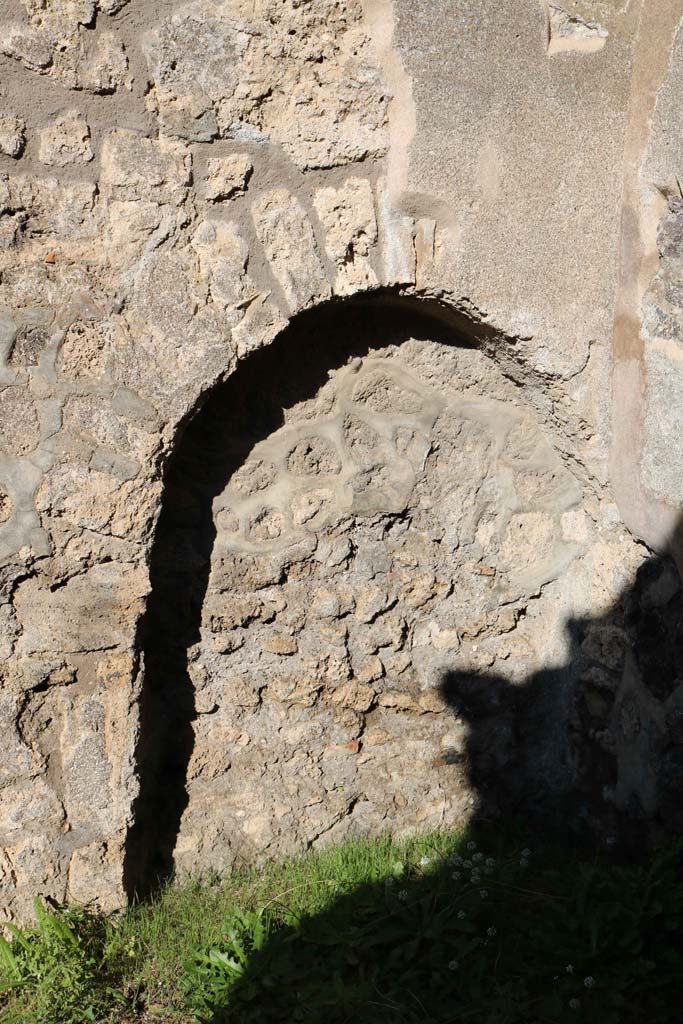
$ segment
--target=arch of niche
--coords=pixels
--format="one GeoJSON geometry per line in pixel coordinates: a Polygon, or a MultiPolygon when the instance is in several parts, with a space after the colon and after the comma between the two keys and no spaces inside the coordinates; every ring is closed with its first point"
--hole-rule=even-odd
{"type": "MultiPolygon", "coordinates": [[[[151,560],[151,592],[139,637],[144,659],[141,736],[138,753],[141,790],[127,847],[127,889],[140,891],[164,873],[221,869],[353,834],[432,827],[464,820],[480,803],[467,771],[467,743],[472,727],[444,697],[442,681],[449,672],[503,673],[514,687],[546,662],[551,641],[563,629],[562,608],[546,585],[563,574],[582,552],[571,529],[582,492],[514,388],[478,343],[470,325],[436,302],[386,291],[329,302],[296,316],[269,346],[251,354],[230,379],[217,386],[179,435],[168,468],[151,560]]],[[[491,742],[492,771],[515,771],[514,722],[488,707],[481,718],[491,742]]],[[[559,772],[564,750],[539,753],[538,772],[559,772]]]]}
{"type": "MultiPolygon", "coordinates": [[[[326,86],[300,41],[328,23],[297,3],[249,35],[254,47],[293,54],[270,65],[276,90],[264,96],[241,96],[228,136],[212,141],[214,109],[262,60],[250,52],[244,76],[222,63],[199,118],[193,64],[204,61],[204,33],[241,48],[242,29],[191,6],[162,25],[152,16],[147,43],[157,85],[171,76],[181,91],[138,95],[140,117],[102,114],[91,124],[96,157],[80,170],[35,171],[33,143],[6,179],[8,230],[0,274],[0,373],[3,437],[0,459],[0,597],[2,796],[0,803],[0,916],[30,917],[34,892],[111,906],[171,868],[201,870],[388,826],[397,831],[460,820],[483,799],[468,768],[474,733],[497,778],[517,777],[520,739],[505,694],[550,666],[567,666],[566,620],[607,611],[644,554],[619,526],[590,452],[594,429],[578,361],[565,387],[513,338],[498,336],[465,296],[482,295],[458,272],[468,194],[456,191],[446,204],[419,192],[399,200],[413,118],[410,84],[391,48],[390,11],[371,3],[377,55],[360,38],[360,5],[330,5],[336,43],[325,60],[326,86]],[[443,677],[468,672],[485,681],[468,715],[445,699],[443,677]],[[321,107],[290,95],[287,83],[312,76],[321,107]],[[253,136],[252,99],[266,120],[253,136]],[[389,91],[371,68],[380,66],[392,82],[389,91]],[[285,118],[274,97],[295,104],[285,118]],[[306,23],[290,40],[291,17],[306,23]]],[[[595,691],[591,666],[580,729],[608,763],[606,801],[615,787],[614,735],[622,745],[620,803],[625,807],[658,756],[637,735],[623,737],[620,704],[595,691]]],[[[526,761],[560,787],[573,767],[566,737],[572,696],[568,671],[557,671],[532,708],[540,725],[526,761]]],[[[522,290],[492,303],[491,316],[535,330],[522,290]]],[[[601,638],[590,650],[612,683],[611,625],[598,623],[601,638]]],[[[653,717],[648,692],[629,697],[629,721],[653,717]]],[[[479,198],[465,220],[479,223],[479,198]]]]}
{"type": "MultiPolygon", "coordinates": [[[[12,709],[4,735],[11,770],[0,820],[0,896],[3,913],[27,916],[35,890],[111,907],[171,869],[198,870],[276,854],[357,831],[402,830],[459,820],[478,805],[465,762],[469,725],[439,694],[443,673],[461,669],[499,673],[515,683],[562,653],[564,608],[555,582],[573,571],[588,543],[581,522],[581,490],[534,417],[524,394],[496,364],[503,338],[447,293],[446,238],[434,221],[403,216],[391,205],[385,183],[353,173],[314,194],[256,184],[225,211],[198,205],[195,219],[166,241],[149,241],[112,207],[118,242],[112,250],[131,264],[105,270],[118,299],[102,323],[89,319],[51,334],[32,378],[47,383],[38,452],[12,469],[12,518],[0,526],[0,545],[45,552],[30,568],[16,562],[12,709]]],[[[119,185],[109,179],[133,143],[117,137],[88,230],[98,239],[119,185]]],[[[495,714],[488,718],[501,774],[511,764],[511,723],[495,714]]],[[[58,322],[70,323],[69,288],[58,322]]]]}

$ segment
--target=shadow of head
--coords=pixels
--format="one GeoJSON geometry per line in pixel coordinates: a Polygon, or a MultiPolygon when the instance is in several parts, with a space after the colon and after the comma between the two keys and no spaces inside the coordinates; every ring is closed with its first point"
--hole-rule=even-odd
{"type": "MultiPolygon", "coordinates": [[[[618,818],[666,817],[671,825],[683,816],[676,794],[683,763],[682,709],[676,692],[680,659],[680,582],[672,557],[664,555],[648,558],[633,582],[607,612],[592,617],[578,614],[567,622],[564,661],[539,668],[521,682],[452,665],[441,679],[442,697],[470,730],[465,750],[446,752],[445,759],[465,760],[478,815],[521,809],[544,818],[587,821],[612,830],[618,818]]],[[[181,427],[165,473],[163,502],[150,558],[151,592],[140,634],[144,665],[139,739],[136,752],[140,785],[126,856],[127,889],[140,893],[171,873],[182,816],[189,803],[187,781],[194,745],[195,694],[190,668],[193,648],[202,641],[202,619],[216,534],[214,500],[257,445],[285,423],[285,411],[318,394],[333,371],[379,347],[419,339],[462,345],[486,341],[464,323],[444,321],[440,308],[425,306],[426,315],[388,295],[377,302],[336,304],[302,315],[273,344],[253,353],[236,374],[217,387],[181,427]]],[[[674,537],[670,548],[676,557],[683,545],[674,537]]]]}
{"type": "Polygon", "coordinates": [[[520,813],[532,821],[564,830],[588,829],[609,845],[642,843],[646,833],[656,835],[661,831],[683,832],[683,626],[681,580],[672,554],[652,555],[641,564],[633,580],[604,614],[569,618],[565,628],[565,660],[557,667],[543,667],[518,683],[499,675],[453,668],[443,673],[439,687],[442,699],[467,726],[466,750],[444,755],[465,762],[469,783],[477,798],[476,814],[483,818],[520,813]]]}

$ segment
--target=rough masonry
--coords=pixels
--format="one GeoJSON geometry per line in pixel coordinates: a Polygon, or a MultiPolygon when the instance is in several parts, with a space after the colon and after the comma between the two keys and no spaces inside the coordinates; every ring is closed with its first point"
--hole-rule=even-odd
{"type": "Polygon", "coordinates": [[[562,809],[613,843],[631,826],[680,829],[683,699],[680,672],[681,355],[683,237],[680,12],[675,1],[569,0],[442,0],[1,0],[0,23],[0,902],[3,916],[26,917],[35,892],[113,907],[163,873],[219,870],[356,833],[435,827],[509,806],[562,809]]]}

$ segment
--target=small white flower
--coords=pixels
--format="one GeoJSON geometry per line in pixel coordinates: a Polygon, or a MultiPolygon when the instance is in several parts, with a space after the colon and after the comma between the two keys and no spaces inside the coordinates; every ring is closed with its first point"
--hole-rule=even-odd
{"type": "Polygon", "coordinates": [[[425,867],[429,865],[431,862],[430,858],[427,856],[422,856],[419,863],[421,867],[425,867]]]}
{"type": "Polygon", "coordinates": [[[574,1010],[578,1010],[580,1007],[580,1000],[575,998],[572,998],[569,1002],[569,1007],[574,1010]]]}
{"type": "Polygon", "coordinates": [[[565,972],[568,974],[572,974],[574,971],[574,965],[572,964],[567,964],[565,968],[565,972]]]}
{"type": "Polygon", "coordinates": [[[471,869],[473,867],[473,863],[472,861],[468,859],[463,862],[463,867],[467,869],[471,869]]]}
{"type": "Polygon", "coordinates": [[[472,851],[476,849],[476,843],[473,841],[469,841],[467,844],[467,849],[472,851]]]}
{"type": "Polygon", "coordinates": [[[584,985],[586,988],[590,988],[594,986],[595,982],[593,977],[592,976],[588,976],[584,978],[584,985]]]}
{"type": "Polygon", "coordinates": [[[486,899],[488,896],[488,890],[486,889],[481,889],[479,893],[479,894],[482,899],[486,899]]]}
{"type": "Polygon", "coordinates": [[[463,920],[466,916],[465,910],[461,910],[457,912],[457,917],[459,920],[463,920]]]}
{"type": "Polygon", "coordinates": [[[485,860],[484,859],[484,855],[480,852],[478,852],[473,855],[472,859],[474,863],[480,863],[485,860]]]}
{"type": "Polygon", "coordinates": [[[402,902],[406,902],[408,898],[408,892],[405,890],[401,890],[398,894],[398,899],[402,902]]]}
{"type": "Polygon", "coordinates": [[[448,863],[454,866],[462,864],[462,859],[459,854],[454,854],[449,858],[448,863]]]}
{"type": "Polygon", "coordinates": [[[486,860],[486,869],[490,869],[494,868],[495,864],[495,859],[492,857],[488,857],[486,860]]]}
{"type": "Polygon", "coordinates": [[[492,938],[496,936],[497,932],[496,928],[492,926],[487,929],[487,935],[492,938]]]}
{"type": "Polygon", "coordinates": [[[531,851],[529,848],[525,848],[525,849],[521,851],[521,857],[525,858],[529,858],[531,855],[531,851]]]}
{"type": "Polygon", "coordinates": [[[396,880],[393,876],[389,876],[386,880],[386,885],[391,886],[393,886],[396,882],[396,880]]]}
{"type": "Polygon", "coordinates": [[[528,868],[529,864],[528,860],[524,858],[523,857],[520,861],[520,866],[524,869],[528,868]]]}
{"type": "Polygon", "coordinates": [[[455,881],[459,881],[461,878],[461,872],[457,871],[452,873],[452,879],[455,881]]]}
{"type": "Polygon", "coordinates": [[[474,870],[473,870],[471,875],[471,879],[470,879],[472,884],[477,884],[481,879],[480,873],[478,871],[474,870]]]}
{"type": "Polygon", "coordinates": [[[454,971],[458,970],[459,964],[457,960],[453,960],[448,963],[449,970],[454,971]]]}

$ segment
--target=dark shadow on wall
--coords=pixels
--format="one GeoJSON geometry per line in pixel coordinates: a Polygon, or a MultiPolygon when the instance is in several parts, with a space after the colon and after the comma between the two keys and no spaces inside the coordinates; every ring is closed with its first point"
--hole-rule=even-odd
{"type": "Polygon", "coordinates": [[[144,897],[172,875],[174,852],[182,815],[187,805],[187,774],[194,743],[195,704],[193,686],[188,669],[188,652],[198,641],[216,531],[212,511],[212,500],[223,491],[233,473],[245,462],[253,447],[284,424],[284,410],[315,395],[334,368],[344,365],[350,357],[366,355],[371,349],[417,337],[466,347],[491,341],[495,334],[488,326],[474,323],[434,301],[402,298],[391,293],[378,292],[372,297],[335,302],[299,315],[271,345],[250,355],[233,376],[215,390],[181,429],[165,474],[162,506],[150,560],[151,592],[138,637],[144,665],[139,738],[136,755],[140,785],[125,853],[124,882],[128,896],[144,897]]]}
{"type": "MultiPolygon", "coordinates": [[[[445,673],[440,686],[445,703],[468,724],[467,759],[469,781],[478,798],[478,816],[494,820],[515,810],[524,816],[529,827],[555,836],[583,835],[626,856],[637,856],[653,838],[668,832],[683,833],[683,603],[680,577],[673,555],[652,555],[640,565],[633,583],[604,616],[570,619],[566,624],[568,659],[562,667],[542,670],[515,686],[501,676],[453,671],[445,673]]],[[[680,551],[683,527],[671,541],[672,551],[680,551]]]]}
{"type": "MultiPolygon", "coordinates": [[[[567,622],[568,656],[564,665],[543,670],[514,686],[502,676],[446,671],[439,685],[446,712],[468,724],[465,750],[444,751],[444,758],[464,765],[476,800],[473,835],[494,821],[496,836],[506,836],[505,821],[511,819],[537,849],[549,841],[564,849],[599,848],[617,861],[638,861],[659,829],[683,832],[683,626],[681,584],[673,556],[652,556],[642,563],[635,580],[606,614],[567,622]]],[[[414,337],[459,344],[480,340],[465,323],[447,322],[427,306],[378,304],[341,303],[301,317],[269,348],[252,355],[233,378],[217,389],[182,429],[166,474],[162,508],[151,559],[152,590],[141,632],[144,673],[138,762],[141,787],[126,851],[125,876],[128,893],[145,897],[172,874],[174,850],[187,797],[187,773],[193,751],[195,707],[187,654],[198,641],[215,537],[212,503],[256,444],[283,425],[283,410],[316,394],[331,369],[376,347],[414,337]]],[[[243,1024],[254,1021],[367,1024],[466,1020],[484,1024],[579,1019],[566,998],[556,1013],[512,1012],[521,961],[545,956],[550,925],[543,902],[528,905],[529,917],[515,931],[515,960],[508,978],[505,957],[495,960],[495,983],[484,977],[478,1010],[464,1005],[461,984],[449,964],[466,949],[468,979],[479,961],[466,932],[457,923],[462,894],[452,886],[452,865],[444,864],[410,883],[407,903],[379,882],[351,889],[308,921],[282,923],[259,950],[251,949],[241,979],[228,998],[218,997],[202,1018],[215,1024],[243,1024]],[[375,944],[377,921],[381,920],[385,938],[375,944]]],[[[626,1000],[618,1022],[650,1020],[663,1024],[681,1019],[678,1004],[670,1016],[660,965],[660,1003],[626,1000]]],[[[661,929],[645,905],[642,939],[659,965],[661,929]]],[[[592,924],[575,930],[576,951],[567,946],[566,962],[578,962],[592,924]]],[[[550,982],[539,974],[531,987],[540,1001],[550,982]]],[[[670,545],[681,565],[683,526],[670,545]]],[[[560,901],[556,924],[561,935],[568,906],[560,901]]],[[[581,1019],[606,1020],[602,1009],[581,1019]]]]}
{"type": "MultiPolygon", "coordinates": [[[[574,835],[587,831],[611,848],[643,847],[646,818],[683,832],[683,634],[680,580],[671,556],[653,556],[641,566],[636,581],[605,616],[568,622],[569,655],[565,666],[541,671],[517,686],[498,676],[445,672],[440,692],[451,713],[468,724],[467,749],[443,754],[465,764],[476,802],[475,817],[484,820],[513,812],[541,830],[574,835]]],[[[151,592],[140,635],[144,669],[137,762],[141,787],[126,848],[125,883],[129,895],[146,896],[172,875],[174,851],[187,798],[187,776],[194,743],[195,702],[187,654],[198,641],[215,537],[212,503],[256,445],[283,425],[285,409],[316,394],[332,369],[377,347],[416,338],[461,345],[491,341],[490,333],[425,302],[380,296],[376,301],[334,303],[301,316],[268,348],[255,352],[226,383],[215,389],[181,431],[166,473],[161,513],[151,556],[151,592]]],[[[677,555],[683,547],[683,528],[670,546],[677,555]]]]}
{"type": "MultiPolygon", "coordinates": [[[[271,901],[268,941],[257,941],[256,916],[226,920],[222,944],[200,951],[193,976],[207,1024],[451,1024],[565,1024],[578,1019],[596,1024],[676,1024],[680,1021],[681,953],[683,946],[683,854],[680,847],[652,853],[657,832],[683,832],[683,627],[681,582],[673,557],[653,555],[643,562],[633,583],[605,615],[568,621],[569,657],[563,667],[540,672],[516,686],[499,676],[448,671],[440,688],[449,713],[469,723],[465,759],[478,804],[468,834],[452,844],[459,857],[441,853],[424,869],[416,857],[406,874],[356,884],[310,916],[289,910],[287,890],[271,901]],[[496,856],[489,874],[484,856],[496,856]],[[520,851],[528,844],[532,849],[530,861],[520,851]]],[[[677,553],[683,530],[671,542],[677,553]]]]}

